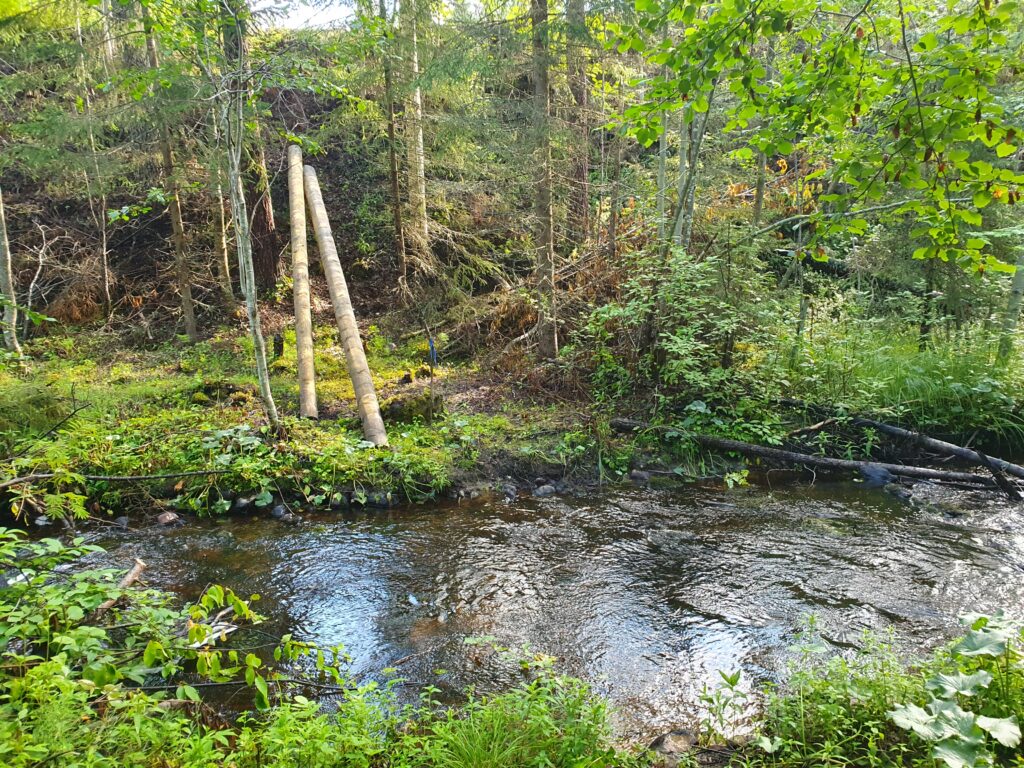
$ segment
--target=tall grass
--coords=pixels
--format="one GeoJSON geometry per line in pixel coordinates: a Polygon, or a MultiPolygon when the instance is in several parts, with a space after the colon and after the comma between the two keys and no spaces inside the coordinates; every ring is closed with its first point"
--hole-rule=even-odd
{"type": "Polygon", "coordinates": [[[969,433],[981,428],[1005,437],[1024,438],[1024,366],[1018,358],[996,365],[994,340],[981,332],[957,343],[939,342],[920,350],[917,337],[904,326],[873,322],[832,323],[811,337],[796,366],[793,391],[804,400],[837,406],[858,413],[873,413],[925,429],[934,427],[944,432],[969,433]]]}

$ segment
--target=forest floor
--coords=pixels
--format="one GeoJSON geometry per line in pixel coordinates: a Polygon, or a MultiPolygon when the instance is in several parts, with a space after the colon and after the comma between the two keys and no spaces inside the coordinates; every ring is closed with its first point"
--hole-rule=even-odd
{"type": "MultiPolygon", "coordinates": [[[[566,479],[614,481],[627,477],[636,451],[632,441],[602,433],[591,410],[582,404],[537,396],[511,377],[468,363],[430,365],[428,341],[421,335],[398,344],[370,326],[364,329],[364,343],[389,432],[390,449],[376,449],[363,442],[343,353],[329,328],[318,328],[315,352],[320,419],[298,419],[298,394],[293,333],[283,332],[283,347],[271,363],[274,396],[283,419],[284,435],[271,435],[254,382],[251,344],[246,336],[228,327],[194,346],[177,339],[144,348],[126,349],[117,334],[92,331],[34,339],[31,358],[0,373],[0,385],[7,394],[0,405],[0,447],[9,457],[0,466],[4,478],[56,472],[48,490],[84,490],[89,512],[119,515],[126,510],[172,505],[202,513],[285,501],[297,504],[421,501],[447,494],[530,491],[544,479],[561,488],[566,479]],[[207,471],[211,474],[161,478],[132,484],[91,478],[105,476],[171,475],[207,471]]],[[[30,514],[52,503],[27,490],[15,497],[15,505],[30,514]]]]}
{"type": "Polygon", "coordinates": [[[687,420],[700,419],[691,429],[761,443],[793,445],[786,436],[806,432],[796,450],[852,457],[867,453],[873,461],[919,459],[913,446],[883,444],[859,434],[825,436],[808,424],[818,419],[814,412],[780,415],[777,405],[727,421],[710,411],[692,412],[692,405],[649,428],[623,434],[612,429],[613,418],[635,412],[648,419],[650,403],[608,405],[558,384],[561,368],[542,369],[526,359],[496,367],[493,360],[451,360],[443,333],[435,339],[441,362],[432,366],[427,332],[385,332],[377,325],[363,325],[363,339],[391,443],[381,450],[363,441],[343,352],[326,317],[318,317],[315,352],[319,420],[299,419],[294,333],[281,317],[268,316],[268,335],[280,330],[271,366],[273,394],[282,417],[282,434],[271,433],[254,382],[251,343],[238,318],[193,346],[176,336],[163,341],[129,341],[132,329],[84,329],[65,335],[40,336],[31,341],[31,354],[18,365],[0,369],[0,456],[0,494],[6,493],[17,516],[31,519],[40,515],[117,517],[128,512],[173,509],[201,514],[282,510],[357,504],[387,505],[480,494],[555,493],[572,486],[624,482],[746,481],[743,462],[702,448],[687,438],[687,420]],[[42,474],[41,482],[11,483],[9,479],[42,474]]]}

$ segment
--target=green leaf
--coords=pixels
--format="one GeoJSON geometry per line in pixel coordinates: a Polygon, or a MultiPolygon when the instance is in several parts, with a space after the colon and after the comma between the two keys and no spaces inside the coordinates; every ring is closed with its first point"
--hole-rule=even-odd
{"type": "Polygon", "coordinates": [[[87,666],[82,670],[82,677],[92,682],[97,686],[101,688],[117,681],[118,677],[117,669],[110,663],[93,662],[87,666]]]}
{"type": "Polygon", "coordinates": [[[1021,732],[1015,716],[1007,718],[994,718],[978,715],[977,724],[997,741],[1004,746],[1012,748],[1017,747],[1021,740],[1021,732]]]}
{"type": "Polygon", "coordinates": [[[969,632],[965,637],[953,646],[952,650],[955,655],[970,657],[982,656],[999,657],[1006,651],[1007,633],[997,630],[982,629],[969,632]]]}
{"type": "Polygon", "coordinates": [[[951,768],[973,768],[984,751],[983,746],[953,738],[949,738],[937,743],[934,747],[932,753],[936,760],[940,760],[951,768]]]}
{"type": "Polygon", "coordinates": [[[915,704],[908,704],[899,706],[888,712],[889,716],[898,727],[912,731],[928,741],[935,741],[943,735],[944,730],[938,722],[935,716],[915,704]]]}
{"type": "Polygon", "coordinates": [[[1016,148],[1014,145],[1006,143],[1001,143],[996,146],[996,153],[998,157],[1003,158],[1007,157],[1015,152],[1016,148]]]}
{"type": "Polygon", "coordinates": [[[985,190],[977,190],[973,196],[973,203],[975,207],[980,209],[986,207],[991,202],[992,198],[991,194],[985,190]]]}
{"type": "Polygon", "coordinates": [[[926,683],[926,688],[938,697],[943,698],[951,698],[957,694],[972,696],[980,690],[988,687],[992,680],[992,675],[986,671],[981,670],[972,674],[957,673],[948,675],[940,674],[926,683]]]}
{"type": "Polygon", "coordinates": [[[263,677],[259,676],[254,676],[253,684],[257,691],[256,701],[255,701],[257,709],[261,710],[265,710],[269,708],[269,700],[267,683],[263,677]]]}
{"type": "Polygon", "coordinates": [[[161,657],[163,653],[163,648],[161,644],[154,640],[150,640],[146,647],[143,656],[143,662],[147,667],[151,667],[155,665],[159,657],[161,657]]]}

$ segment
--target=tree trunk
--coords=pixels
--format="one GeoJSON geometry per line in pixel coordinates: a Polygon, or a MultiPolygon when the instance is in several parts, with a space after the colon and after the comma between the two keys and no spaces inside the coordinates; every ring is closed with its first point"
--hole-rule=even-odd
{"type": "Polygon", "coordinates": [[[998,359],[1003,360],[1008,358],[1013,348],[1022,306],[1024,302],[1024,244],[1018,247],[1018,257],[1016,263],[1016,271],[1013,276],[1006,310],[1001,323],[1001,336],[998,351],[998,359]]]}
{"type": "Polygon", "coordinates": [[[253,341],[257,378],[261,396],[270,426],[276,432],[280,432],[281,426],[271,387],[264,340],[258,308],[249,221],[243,182],[242,157],[246,131],[245,114],[247,71],[244,48],[242,41],[247,10],[244,0],[226,0],[223,6],[227,13],[225,21],[226,54],[229,62],[235,66],[228,85],[228,92],[222,114],[222,128],[228,160],[228,180],[236,242],[240,286],[245,300],[250,332],[253,341]],[[238,44],[233,46],[228,42],[233,37],[238,44]]]}
{"type": "Polygon", "coordinates": [[[854,426],[865,427],[876,430],[890,436],[906,440],[929,450],[952,455],[985,467],[993,466],[998,470],[1024,480],[1024,467],[995,457],[991,457],[969,448],[933,438],[923,434],[871,419],[858,417],[851,420],[854,426]]]}
{"type": "Polygon", "coordinates": [[[763,211],[766,181],[767,161],[766,155],[762,152],[757,153],[757,169],[755,193],[752,216],[752,223],[756,226],[760,224],[763,211]]]}
{"type": "Polygon", "coordinates": [[[668,145],[668,115],[664,110],[661,114],[662,128],[659,139],[659,147],[656,184],[657,224],[658,240],[661,245],[665,242],[667,201],[666,174],[666,168],[668,145]]]}
{"type": "Polygon", "coordinates": [[[588,238],[590,205],[589,200],[590,144],[587,110],[590,90],[587,69],[586,42],[588,38],[585,0],[567,0],[566,8],[568,25],[567,64],[570,91],[573,99],[572,124],[575,135],[575,145],[571,165],[567,231],[570,249],[583,245],[588,238]]]}
{"type": "MultiPolygon", "coordinates": [[[[223,184],[223,169],[219,159],[213,162],[213,185],[215,220],[214,243],[214,272],[226,305],[230,307],[234,305],[234,296],[231,278],[227,232],[228,224],[224,205],[223,184]]],[[[215,113],[212,120],[212,128],[214,144],[218,151],[221,149],[221,137],[215,113]]]]}
{"type": "Polygon", "coordinates": [[[395,246],[399,269],[399,292],[404,295],[408,292],[407,280],[408,272],[402,216],[402,208],[396,131],[396,119],[394,95],[393,75],[390,57],[392,53],[390,43],[392,39],[390,26],[387,17],[385,0],[379,0],[379,8],[380,20],[387,32],[384,43],[383,56],[383,64],[387,121],[389,169],[391,188],[391,197],[395,246]]]}
{"type": "MultiPolygon", "coordinates": [[[[181,301],[182,312],[186,333],[190,342],[195,343],[198,339],[198,335],[191,286],[191,270],[188,260],[178,187],[174,172],[174,160],[170,134],[166,124],[160,123],[160,145],[162,160],[162,170],[168,193],[168,212],[171,220],[173,245],[175,253],[174,270],[181,301]]],[[[142,16],[146,37],[146,43],[150,67],[154,70],[159,69],[159,56],[156,39],[152,29],[151,21],[146,4],[141,4],[142,16]]]]}
{"type": "Polygon", "coordinates": [[[275,289],[280,271],[280,260],[282,246],[276,226],[270,189],[269,176],[260,134],[258,128],[253,132],[249,163],[246,173],[247,202],[251,212],[250,219],[250,227],[257,292],[268,295],[275,289]]]}
{"type": "Polygon", "coordinates": [[[10,352],[21,354],[21,349],[17,336],[17,306],[13,278],[12,255],[8,241],[2,191],[0,189],[0,295],[3,299],[3,333],[5,348],[10,352]]]}
{"type": "Polygon", "coordinates": [[[111,0],[101,0],[99,11],[101,16],[102,36],[102,53],[105,67],[112,67],[116,54],[114,38],[111,24],[112,12],[111,0]]]}
{"type": "Polygon", "coordinates": [[[411,216],[410,227],[410,241],[421,261],[427,262],[430,242],[426,205],[425,158],[423,130],[423,111],[422,94],[419,82],[418,13],[417,0],[406,0],[406,20],[409,45],[409,67],[413,87],[407,117],[407,148],[408,192],[411,216]]]}
{"type": "Polygon", "coordinates": [[[558,353],[554,276],[554,238],[552,212],[552,190],[549,106],[548,0],[531,0],[531,14],[534,91],[534,116],[536,131],[537,173],[535,189],[535,245],[536,251],[535,280],[537,292],[538,318],[537,326],[539,355],[543,358],[554,358],[558,353]]]}
{"type": "Polygon", "coordinates": [[[225,209],[222,184],[218,178],[214,190],[215,199],[214,203],[216,216],[214,238],[214,262],[215,274],[225,302],[229,307],[234,304],[234,296],[230,270],[227,228],[227,219],[225,209]]]}
{"type": "Polygon", "coordinates": [[[291,144],[288,149],[288,177],[293,289],[300,416],[316,419],[318,414],[315,380],[310,290],[308,270],[307,242],[302,157],[301,148],[291,144]]]}
{"type": "Polygon", "coordinates": [[[673,236],[678,246],[689,249],[692,235],[695,201],[695,192],[699,169],[699,158],[715,92],[713,88],[708,97],[708,109],[702,114],[694,114],[684,133],[687,132],[685,174],[681,154],[680,159],[680,172],[679,197],[673,231],[673,236]]]}
{"type": "Polygon", "coordinates": [[[304,166],[304,185],[306,198],[334,310],[348,369],[350,375],[365,439],[377,446],[387,446],[388,440],[373,382],[366,358],[345,278],[338,255],[315,171],[311,166],[304,166]]]}
{"type": "MultiPolygon", "coordinates": [[[[79,58],[80,84],[83,95],[84,116],[86,121],[89,146],[91,156],[94,178],[101,188],[98,202],[94,193],[92,181],[87,171],[83,172],[85,179],[88,202],[91,216],[100,238],[100,256],[105,316],[109,320],[113,310],[110,286],[107,222],[107,199],[100,172],[96,142],[92,122],[91,86],[88,80],[85,57],[85,42],[82,30],[80,12],[76,7],[76,32],[80,50],[79,58]]],[[[104,28],[104,51],[108,43],[112,44],[109,35],[109,0],[105,0],[101,10],[104,28]]],[[[104,61],[109,65],[111,61],[104,61]]],[[[112,60],[112,47],[110,51],[112,60]]]]}

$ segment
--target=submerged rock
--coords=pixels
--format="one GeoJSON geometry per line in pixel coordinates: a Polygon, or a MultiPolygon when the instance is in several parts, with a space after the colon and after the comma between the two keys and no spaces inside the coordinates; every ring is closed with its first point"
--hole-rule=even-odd
{"type": "Polygon", "coordinates": [[[871,488],[880,488],[895,480],[895,476],[881,465],[869,464],[864,466],[859,469],[864,480],[864,487],[871,488]]]}
{"type": "Polygon", "coordinates": [[[634,469],[629,472],[629,479],[634,482],[640,484],[645,484],[650,482],[651,478],[651,474],[646,471],[638,469],[634,469]]]}
{"type": "Polygon", "coordinates": [[[231,508],[233,512],[247,512],[252,510],[254,503],[254,498],[247,496],[238,496],[234,501],[231,508]]]}
{"type": "Polygon", "coordinates": [[[695,746],[697,739],[694,733],[686,729],[675,729],[657,737],[647,747],[658,756],[655,765],[665,768],[677,768],[683,759],[695,746]]]}
{"type": "Polygon", "coordinates": [[[299,523],[301,519],[299,516],[291,512],[285,504],[278,504],[271,509],[270,513],[271,517],[285,524],[294,525],[299,523]]]}

